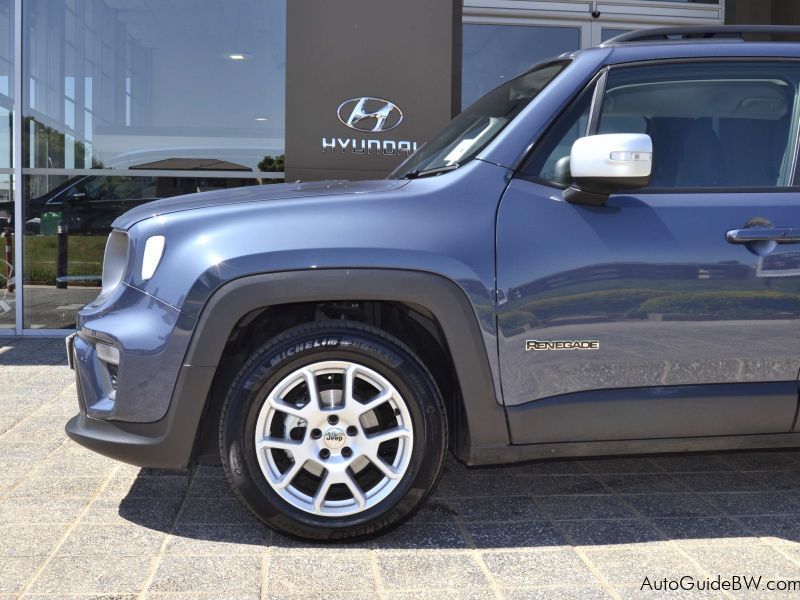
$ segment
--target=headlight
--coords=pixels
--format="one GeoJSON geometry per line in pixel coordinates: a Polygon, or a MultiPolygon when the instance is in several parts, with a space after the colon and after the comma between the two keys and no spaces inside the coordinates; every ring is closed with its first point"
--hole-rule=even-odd
{"type": "Polygon", "coordinates": [[[156,235],[148,238],[145,244],[141,270],[141,280],[148,280],[153,276],[159,264],[163,254],[165,246],[165,237],[161,235],[156,235]]]}

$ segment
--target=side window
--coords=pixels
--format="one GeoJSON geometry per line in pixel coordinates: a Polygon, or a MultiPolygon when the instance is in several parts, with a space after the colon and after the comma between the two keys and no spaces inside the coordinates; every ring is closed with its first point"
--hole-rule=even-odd
{"type": "Polygon", "coordinates": [[[789,62],[694,62],[611,68],[609,72],[596,133],[647,133],[653,140],[653,169],[650,188],[778,187],[790,185],[796,121],[800,64],[789,62]]]}

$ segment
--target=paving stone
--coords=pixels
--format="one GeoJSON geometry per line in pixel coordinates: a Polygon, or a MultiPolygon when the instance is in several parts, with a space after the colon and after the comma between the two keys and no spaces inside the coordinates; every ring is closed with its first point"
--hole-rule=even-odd
{"type": "Polygon", "coordinates": [[[121,499],[100,497],[93,502],[84,516],[83,521],[90,523],[118,523],[124,521],[128,521],[142,526],[156,528],[163,530],[174,522],[180,506],[182,498],[131,499],[125,498],[121,499]]]}
{"type": "Polygon", "coordinates": [[[10,498],[44,498],[53,499],[74,498],[89,499],[97,490],[106,478],[100,477],[46,477],[39,476],[27,478],[21,481],[9,495],[10,498]]]}
{"type": "Polygon", "coordinates": [[[640,520],[596,520],[594,521],[564,521],[560,524],[573,544],[577,546],[595,546],[639,544],[663,539],[647,522],[640,520]]]}
{"type": "Polygon", "coordinates": [[[606,519],[631,518],[636,516],[632,510],[621,503],[618,499],[611,496],[554,496],[550,497],[537,497],[536,502],[545,514],[556,520],[606,519]]]}
{"type": "MultiPolygon", "coordinates": [[[[316,549],[319,550],[330,550],[332,546],[330,542],[314,542],[288,537],[277,532],[273,531],[270,540],[270,546],[275,548],[277,552],[292,553],[301,553],[316,549]]],[[[367,551],[370,547],[370,542],[362,540],[360,541],[345,541],[337,542],[335,547],[344,552],[351,553],[361,551],[367,551]]]]}
{"type": "Polygon", "coordinates": [[[133,476],[127,475],[116,477],[110,482],[104,493],[105,497],[117,496],[131,499],[138,498],[160,498],[181,497],[185,495],[189,487],[189,480],[187,475],[156,476],[137,475],[133,476]]]}
{"type": "Polygon", "coordinates": [[[384,588],[390,591],[409,591],[419,589],[426,590],[486,588],[489,584],[476,560],[470,554],[462,553],[434,552],[422,550],[414,552],[392,552],[376,553],[375,558],[379,577],[384,588]]]}
{"type": "Polygon", "coordinates": [[[134,523],[122,522],[120,523],[81,523],[73,529],[58,550],[57,556],[80,556],[89,557],[99,555],[114,555],[123,557],[148,556],[156,556],[167,534],[134,523]]]}
{"type": "Polygon", "coordinates": [[[257,524],[258,522],[254,515],[246,508],[237,497],[228,498],[186,498],[178,520],[179,524],[217,524],[248,523],[257,524]]]}
{"type": "Polygon", "coordinates": [[[73,521],[83,509],[86,501],[79,499],[60,499],[52,500],[45,498],[7,498],[0,500],[0,523],[67,523],[73,521]]]}
{"type": "Polygon", "coordinates": [[[779,471],[773,472],[751,473],[750,475],[768,489],[773,490],[783,490],[800,491],[800,470],[796,471],[779,471]]]}
{"type": "Polygon", "coordinates": [[[554,549],[550,550],[502,552],[485,552],[480,555],[496,584],[503,587],[526,588],[554,586],[567,588],[597,586],[597,581],[587,566],[572,549],[554,549]]]}
{"type": "Polygon", "coordinates": [[[68,590],[70,594],[133,593],[139,591],[146,580],[155,559],[148,557],[120,557],[112,555],[87,558],[75,556],[54,557],[48,562],[32,584],[30,592],[58,596],[68,590]]]}
{"type": "Polygon", "coordinates": [[[533,521],[531,522],[482,523],[467,523],[466,528],[476,547],[484,549],[499,549],[523,547],[531,547],[535,548],[551,546],[561,546],[565,544],[565,540],[562,534],[553,526],[543,521],[533,521]]]}
{"type": "Polygon", "coordinates": [[[615,458],[584,460],[583,463],[588,472],[598,474],[619,474],[626,473],[630,474],[661,473],[661,469],[656,466],[649,458],[638,458],[620,457],[615,458]]]}
{"type": "Polygon", "coordinates": [[[9,594],[15,594],[21,591],[27,581],[36,571],[39,565],[45,560],[44,556],[14,556],[0,558],[0,593],[9,594]]]}
{"type": "Polygon", "coordinates": [[[578,597],[582,600],[605,600],[614,598],[609,591],[597,585],[590,587],[543,588],[535,589],[499,589],[500,597],[504,600],[573,600],[578,597]]]}
{"type": "Polygon", "coordinates": [[[704,495],[704,498],[718,505],[727,513],[733,515],[766,515],[789,514],[800,515],[800,506],[778,493],[762,492],[742,492],[740,493],[720,493],[704,495]]]}
{"type": "Polygon", "coordinates": [[[663,474],[618,474],[616,475],[605,475],[599,476],[603,482],[616,492],[620,494],[626,494],[643,493],[647,494],[684,492],[687,489],[678,482],[663,474]]]}
{"type": "MultiPolygon", "coordinates": [[[[434,590],[418,590],[408,591],[392,590],[384,593],[380,596],[387,600],[440,600],[445,593],[447,600],[486,600],[494,597],[494,591],[488,587],[475,587],[468,590],[450,588],[445,591],[440,589],[434,590]]],[[[350,596],[348,593],[348,600],[350,596]]]]}
{"type": "Polygon", "coordinates": [[[373,591],[377,588],[370,556],[366,553],[357,553],[345,555],[327,550],[310,550],[306,553],[281,554],[273,551],[267,562],[267,584],[269,593],[278,595],[307,590],[323,591],[329,596],[351,590],[362,592],[373,591]]]}
{"type": "Polygon", "coordinates": [[[23,523],[22,522],[0,524],[0,563],[7,557],[18,556],[28,556],[47,555],[66,531],[69,525],[66,523],[56,524],[23,523]]]}
{"type": "Polygon", "coordinates": [[[608,582],[615,587],[641,585],[646,576],[652,580],[685,575],[701,575],[700,571],[680,551],[666,546],[658,550],[649,544],[642,547],[627,547],[623,548],[607,547],[600,549],[588,548],[584,550],[589,561],[608,582]]]}
{"type": "Polygon", "coordinates": [[[695,517],[721,515],[721,509],[712,505],[697,494],[685,493],[675,494],[657,494],[651,495],[641,494],[619,496],[622,500],[628,504],[636,511],[646,517],[695,517]]]}
{"type": "Polygon", "coordinates": [[[194,477],[191,482],[188,492],[189,497],[196,498],[235,498],[235,495],[227,479],[223,477],[194,477]]]}
{"type": "Polygon", "coordinates": [[[586,474],[587,472],[583,461],[576,459],[558,459],[556,460],[543,460],[503,466],[498,468],[510,474],[527,475],[554,474],[586,474]]]}
{"type": "Polygon", "coordinates": [[[230,524],[228,525],[178,525],[170,536],[164,552],[169,555],[199,555],[257,554],[270,545],[271,530],[264,526],[248,524],[230,524]]]}
{"type": "MultiPolygon", "coordinates": [[[[444,499],[440,497],[430,497],[406,524],[413,527],[425,523],[434,523],[443,524],[456,523],[455,519],[459,512],[454,508],[444,499]]],[[[484,500],[482,499],[467,499],[470,500],[484,500]]]]}
{"type": "Polygon", "coordinates": [[[659,468],[669,473],[715,472],[732,470],[732,467],[721,460],[722,455],[696,454],[680,454],[676,455],[655,456],[650,458],[650,461],[659,468]]]}
{"type": "Polygon", "coordinates": [[[789,470],[794,471],[800,470],[800,461],[796,460],[792,455],[784,452],[774,451],[768,452],[740,452],[724,454],[720,456],[721,460],[730,465],[736,470],[741,471],[772,471],[776,470],[781,471],[789,470]]]}
{"type": "Polygon", "coordinates": [[[68,473],[72,476],[92,477],[107,476],[119,465],[109,459],[96,455],[88,459],[78,456],[66,457],[58,453],[63,449],[63,445],[48,458],[37,463],[31,471],[31,476],[58,477],[68,473]]]}
{"type": "Polygon", "coordinates": [[[721,472],[717,473],[711,473],[679,474],[675,476],[679,481],[691,489],[697,492],[726,492],[749,491],[765,491],[765,486],[760,483],[754,478],[738,472],[721,472]]]}
{"type": "Polygon", "coordinates": [[[476,472],[461,473],[442,477],[435,492],[436,496],[457,497],[487,497],[525,495],[528,491],[530,479],[524,476],[516,475],[499,475],[495,469],[488,474],[476,472]]]}
{"type": "Polygon", "coordinates": [[[465,521],[527,521],[544,518],[543,513],[529,497],[512,497],[505,498],[484,498],[454,499],[449,502],[456,514],[460,515],[465,521]]]}
{"type": "Polygon", "coordinates": [[[459,526],[455,523],[440,524],[436,523],[420,523],[416,524],[408,522],[389,533],[372,540],[372,547],[386,549],[457,549],[466,547],[467,543],[459,526]]]}
{"type": "Polygon", "coordinates": [[[793,544],[800,543],[800,517],[792,516],[788,517],[777,516],[773,517],[741,517],[739,520],[750,533],[757,538],[762,538],[767,540],[772,543],[783,544],[793,544]]]}
{"type": "Polygon", "coordinates": [[[608,490],[597,477],[590,475],[557,475],[547,476],[543,475],[529,478],[530,482],[529,489],[530,493],[537,496],[588,494],[596,495],[608,493],[608,490]]]}
{"type": "Polygon", "coordinates": [[[654,525],[669,539],[675,540],[682,544],[721,544],[746,543],[753,536],[744,527],[732,519],[721,517],[704,517],[697,518],[657,519],[653,520],[654,525]]]}
{"type": "Polygon", "coordinates": [[[259,593],[262,577],[263,561],[261,556],[230,556],[170,556],[161,561],[149,588],[153,592],[171,592],[190,593],[199,592],[229,595],[255,593],[259,593]]]}
{"type": "Polygon", "coordinates": [[[765,579],[797,579],[799,568],[779,552],[769,547],[755,546],[747,544],[732,546],[696,546],[686,549],[687,554],[698,563],[709,573],[715,575],[720,575],[724,578],[734,575],[761,577],[765,579]]]}

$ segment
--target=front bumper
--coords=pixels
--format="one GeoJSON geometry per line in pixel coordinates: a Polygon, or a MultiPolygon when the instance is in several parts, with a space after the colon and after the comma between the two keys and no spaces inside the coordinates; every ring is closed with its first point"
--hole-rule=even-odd
{"type": "Polygon", "coordinates": [[[104,420],[89,417],[83,411],[68,421],[65,428],[67,434],[73,441],[100,454],[131,464],[142,467],[170,469],[184,469],[190,463],[207,392],[216,370],[212,367],[185,367],[182,371],[167,414],[162,420],[152,423],[130,423],[104,420]]]}
{"type": "Polygon", "coordinates": [[[80,413],[67,422],[66,433],[78,443],[107,456],[141,466],[164,468],[183,468],[189,463],[195,437],[214,369],[207,367],[192,367],[182,364],[196,320],[134,288],[122,284],[101,306],[82,309],[78,316],[78,331],[66,339],[68,362],[75,372],[80,413]],[[114,346],[119,352],[118,365],[105,362],[96,350],[98,343],[114,346]]]}
{"type": "Polygon", "coordinates": [[[75,371],[82,407],[88,416],[99,419],[140,423],[157,422],[165,416],[196,321],[197,320],[133,287],[121,285],[100,306],[83,308],[78,314],[76,335],[70,338],[71,358],[75,371]],[[98,343],[114,347],[119,351],[119,359],[116,365],[105,362],[95,349],[98,343]]]}

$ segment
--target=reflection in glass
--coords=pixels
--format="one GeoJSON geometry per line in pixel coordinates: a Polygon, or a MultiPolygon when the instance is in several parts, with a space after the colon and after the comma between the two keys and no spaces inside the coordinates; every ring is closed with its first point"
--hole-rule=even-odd
{"type": "Polygon", "coordinates": [[[24,167],[35,168],[83,169],[100,168],[131,168],[166,160],[187,159],[229,162],[255,171],[264,156],[276,156],[284,153],[285,0],[238,0],[231,4],[190,0],[125,0],[26,0],[24,4],[25,87],[24,118],[24,167]]]}
{"type": "Polygon", "coordinates": [[[607,28],[603,27],[601,31],[601,42],[605,42],[615,37],[633,30],[630,29],[614,28],[607,28]]]}
{"type": "Polygon", "coordinates": [[[538,61],[557,56],[565,52],[578,50],[580,46],[580,29],[572,27],[567,27],[466,24],[463,28],[462,103],[462,107],[466,107],[492,89],[526,70],[538,61]]]}
{"type": "Polygon", "coordinates": [[[25,177],[25,191],[29,195],[24,204],[24,239],[25,327],[58,329],[75,327],[75,312],[97,296],[101,277],[104,247],[112,223],[116,217],[130,209],[153,200],[191,193],[259,184],[259,180],[252,178],[205,176],[201,172],[194,175],[166,176],[119,174],[69,175],[29,175],[25,177]]]}
{"type": "Polygon", "coordinates": [[[13,219],[14,213],[11,170],[12,166],[12,117],[14,84],[13,77],[14,69],[13,0],[0,0],[0,331],[15,327],[15,305],[13,262],[13,219]]]}

